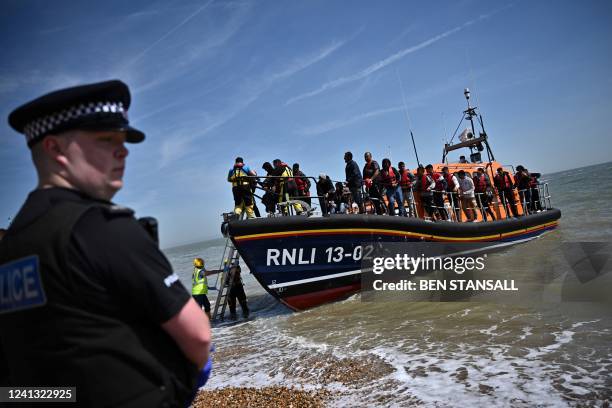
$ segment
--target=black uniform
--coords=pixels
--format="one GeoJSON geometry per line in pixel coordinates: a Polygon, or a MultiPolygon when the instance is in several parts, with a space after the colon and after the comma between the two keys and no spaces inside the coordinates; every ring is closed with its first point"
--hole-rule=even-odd
{"type": "MultiPolygon", "coordinates": [[[[371,201],[373,201],[378,215],[384,214],[382,192],[382,188],[380,184],[380,177],[375,178],[377,179],[372,180],[372,184],[368,189],[368,193],[369,197],[375,199],[371,201]]],[[[363,172],[363,179],[370,179],[373,177],[377,170],[380,172],[380,166],[375,160],[371,160],[371,162],[364,165],[363,172]]]]}
{"type": "Polygon", "coordinates": [[[243,314],[245,318],[249,316],[249,309],[247,304],[247,300],[242,281],[240,274],[241,270],[239,265],[236,270],[232,273],[231,278],[229,283],[230,287],[228,299],[228,303],[230,311],[230,315],[235,318],[236,314],[236,298],[240,304],[243,314]]]}
{"type": "Polygon", "coordinates": [[[76,399],[81,406],[185,406],[194,388],[197,371],[195,365],[188,361],[175,342],[160,326],[178,313],[190,298],[154,241],[133,217],[131,210],[114,206],[110,202],[95,200],[74,190],[52,188],[33,191],[12,224],[7,235],[0,243],[0,276],[5,289],[13,290],[0,295],[0,352],[0,384],[20,386],[76,386],[76,399]],[[14,270],[15,260],[31,264],[21,269],[21,279],[9,280],[7,270],[14,270]],[[32,295],[28,305],[22,302],[25,293],[32,295]]]}

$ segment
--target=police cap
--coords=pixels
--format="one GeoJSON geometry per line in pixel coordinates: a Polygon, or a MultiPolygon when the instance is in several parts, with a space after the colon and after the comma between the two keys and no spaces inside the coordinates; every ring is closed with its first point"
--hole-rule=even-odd
{"type": "Polygon", "coordinates": [[[11,127],[17,131],[24,134],[30,147],[50,134],[56,134],[73,129],[107,131],[126,131],[126,141],[132,143],[139,143],[145,139],[144,133],[130,126],[127,114],[131,99],[128,85],[118,80],[111,80],[102,82],[63,89],[49,93],[23,105],[13,111],[9,116],[8,120],[11,127]]]}

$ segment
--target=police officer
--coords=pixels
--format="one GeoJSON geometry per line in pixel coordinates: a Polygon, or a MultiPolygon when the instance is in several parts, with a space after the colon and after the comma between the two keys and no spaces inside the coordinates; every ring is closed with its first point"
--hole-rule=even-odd
{"type": "Polygon", "coordinates": [[[0,384],[18,386],[76,386],[76,399],[81,406],[184,406],[190,402],[198,383],[198,374],[208,358],[211,337],[208,319],[182,285],[156,243],[134,218],[133,211],[110,202],[122,185],[128,151],[124,144],[142,142],[146,135],[128,124],[127,113],[130,103],[129,88],[122,82],[114,80],[60,90],[41,96],[10,113],[9,123],[17,131],[25,134],[38,175],[38,186],[29,195],[0,244],[0,286],[10,289],[0,297],[0,384]]]}
{"type": "Polygon", "coordinates": [[[198,257],[193,260],[194,269],[192,275],[192,296],[200,308],[204,308],[205,312],[209,319],[211,318],[210,312],[211,306],[208,297],[207,299],[208,289],[207,272],[204,267],[205,263],[203,259],[198,257]]]}

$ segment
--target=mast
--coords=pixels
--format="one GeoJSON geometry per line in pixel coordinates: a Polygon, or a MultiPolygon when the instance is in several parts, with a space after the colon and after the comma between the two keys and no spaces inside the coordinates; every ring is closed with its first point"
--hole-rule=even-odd
{"type": "Polygon", "coordinates": [[[477,107],[472,107],[470,103],[470,96],[471,94],[469,88],[465,88],[464,93],[467,103],[467,109],[463,113],[464,115],[455,133],[455,135],[463,120],[469,120],[472,132],[472,138],[462,142],[454,144],[445,144],[442,161],[445,162],[448,152],[461,148],[468,147],[471,153],[471,158],[474,153],[475,147],[479,153],[486,148],[489,163],[495,160],[494,156],[488,141],[488,137],[484,128],[484,123],[481,115],[476,113],[477,107]],[[476,138],[476,128],[474,122],[474,118],[476,118],[482,130],[476,138]]]}

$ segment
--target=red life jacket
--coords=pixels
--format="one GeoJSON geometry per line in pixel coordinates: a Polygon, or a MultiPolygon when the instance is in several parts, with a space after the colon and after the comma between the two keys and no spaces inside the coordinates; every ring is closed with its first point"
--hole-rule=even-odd
{"type": "Polygon", "coordinates": [[[483,173],[479,176],[475,176],[473,179],[475,186],[475,192],[480,193],[482,193],[486,191],[487,186],[486,179],[483,173]]]}
{"type": "Polygon", "coordinates": [[[451,192],[455,190],[455,183],[453,179],[453,175],[449,173],[445,173],[444,176],[447,183],[447,191],[451,192]]]}
{"type": "Polygon", "coordinates": [[[294,174],[295,178],[296,186],[297,184],[298,191],[305,191],[307,187],[306,181],[301,177],[299,176],[299,172],[298,174],[294,174]]]}
{"type": "Polygon", "coordinates": [[[503,190],[508,190],[512,188],[512,181],[509,174],[505,171],[501,177],[498,173],[495,177],[497,187],[502,189],[503,190]]]}
{"type": "Polygon", "coordinates": [[[392,167],[389,167],[388,170],[381,172],[381,176],[383,185],[387,187],[396,187],[397,185],[397,179],[392,167]]]}
{"type": "Polygon", "coordinates": [[[428,182],[428,178],[426,173],[424,173],[421,178],[420,189],[421,192],[426,192],[430,191],[428,188],[430,183],[428,182]]]}
{"type": "Polygon", "coordinates": [[[406,189],[411,188],[413,184],[412,180],[409,176],[410,172],[406,169],[400,171],[401,177],[400,183],[402,188],[406,189]]]}
{"type": "Polygon", "coordinates": [[[432,175],[433,180],[435,181],[435,190],[438,191],[445,191],[445,186],[443,182],[444,179],[440,173],[434,172],[432,175]]]}
{"type": "Polygon", "coordinates": [[[529,187],[532,188],[537,188],[538,184],[536,177],[530,176],[529,183],[529,187]]]}

